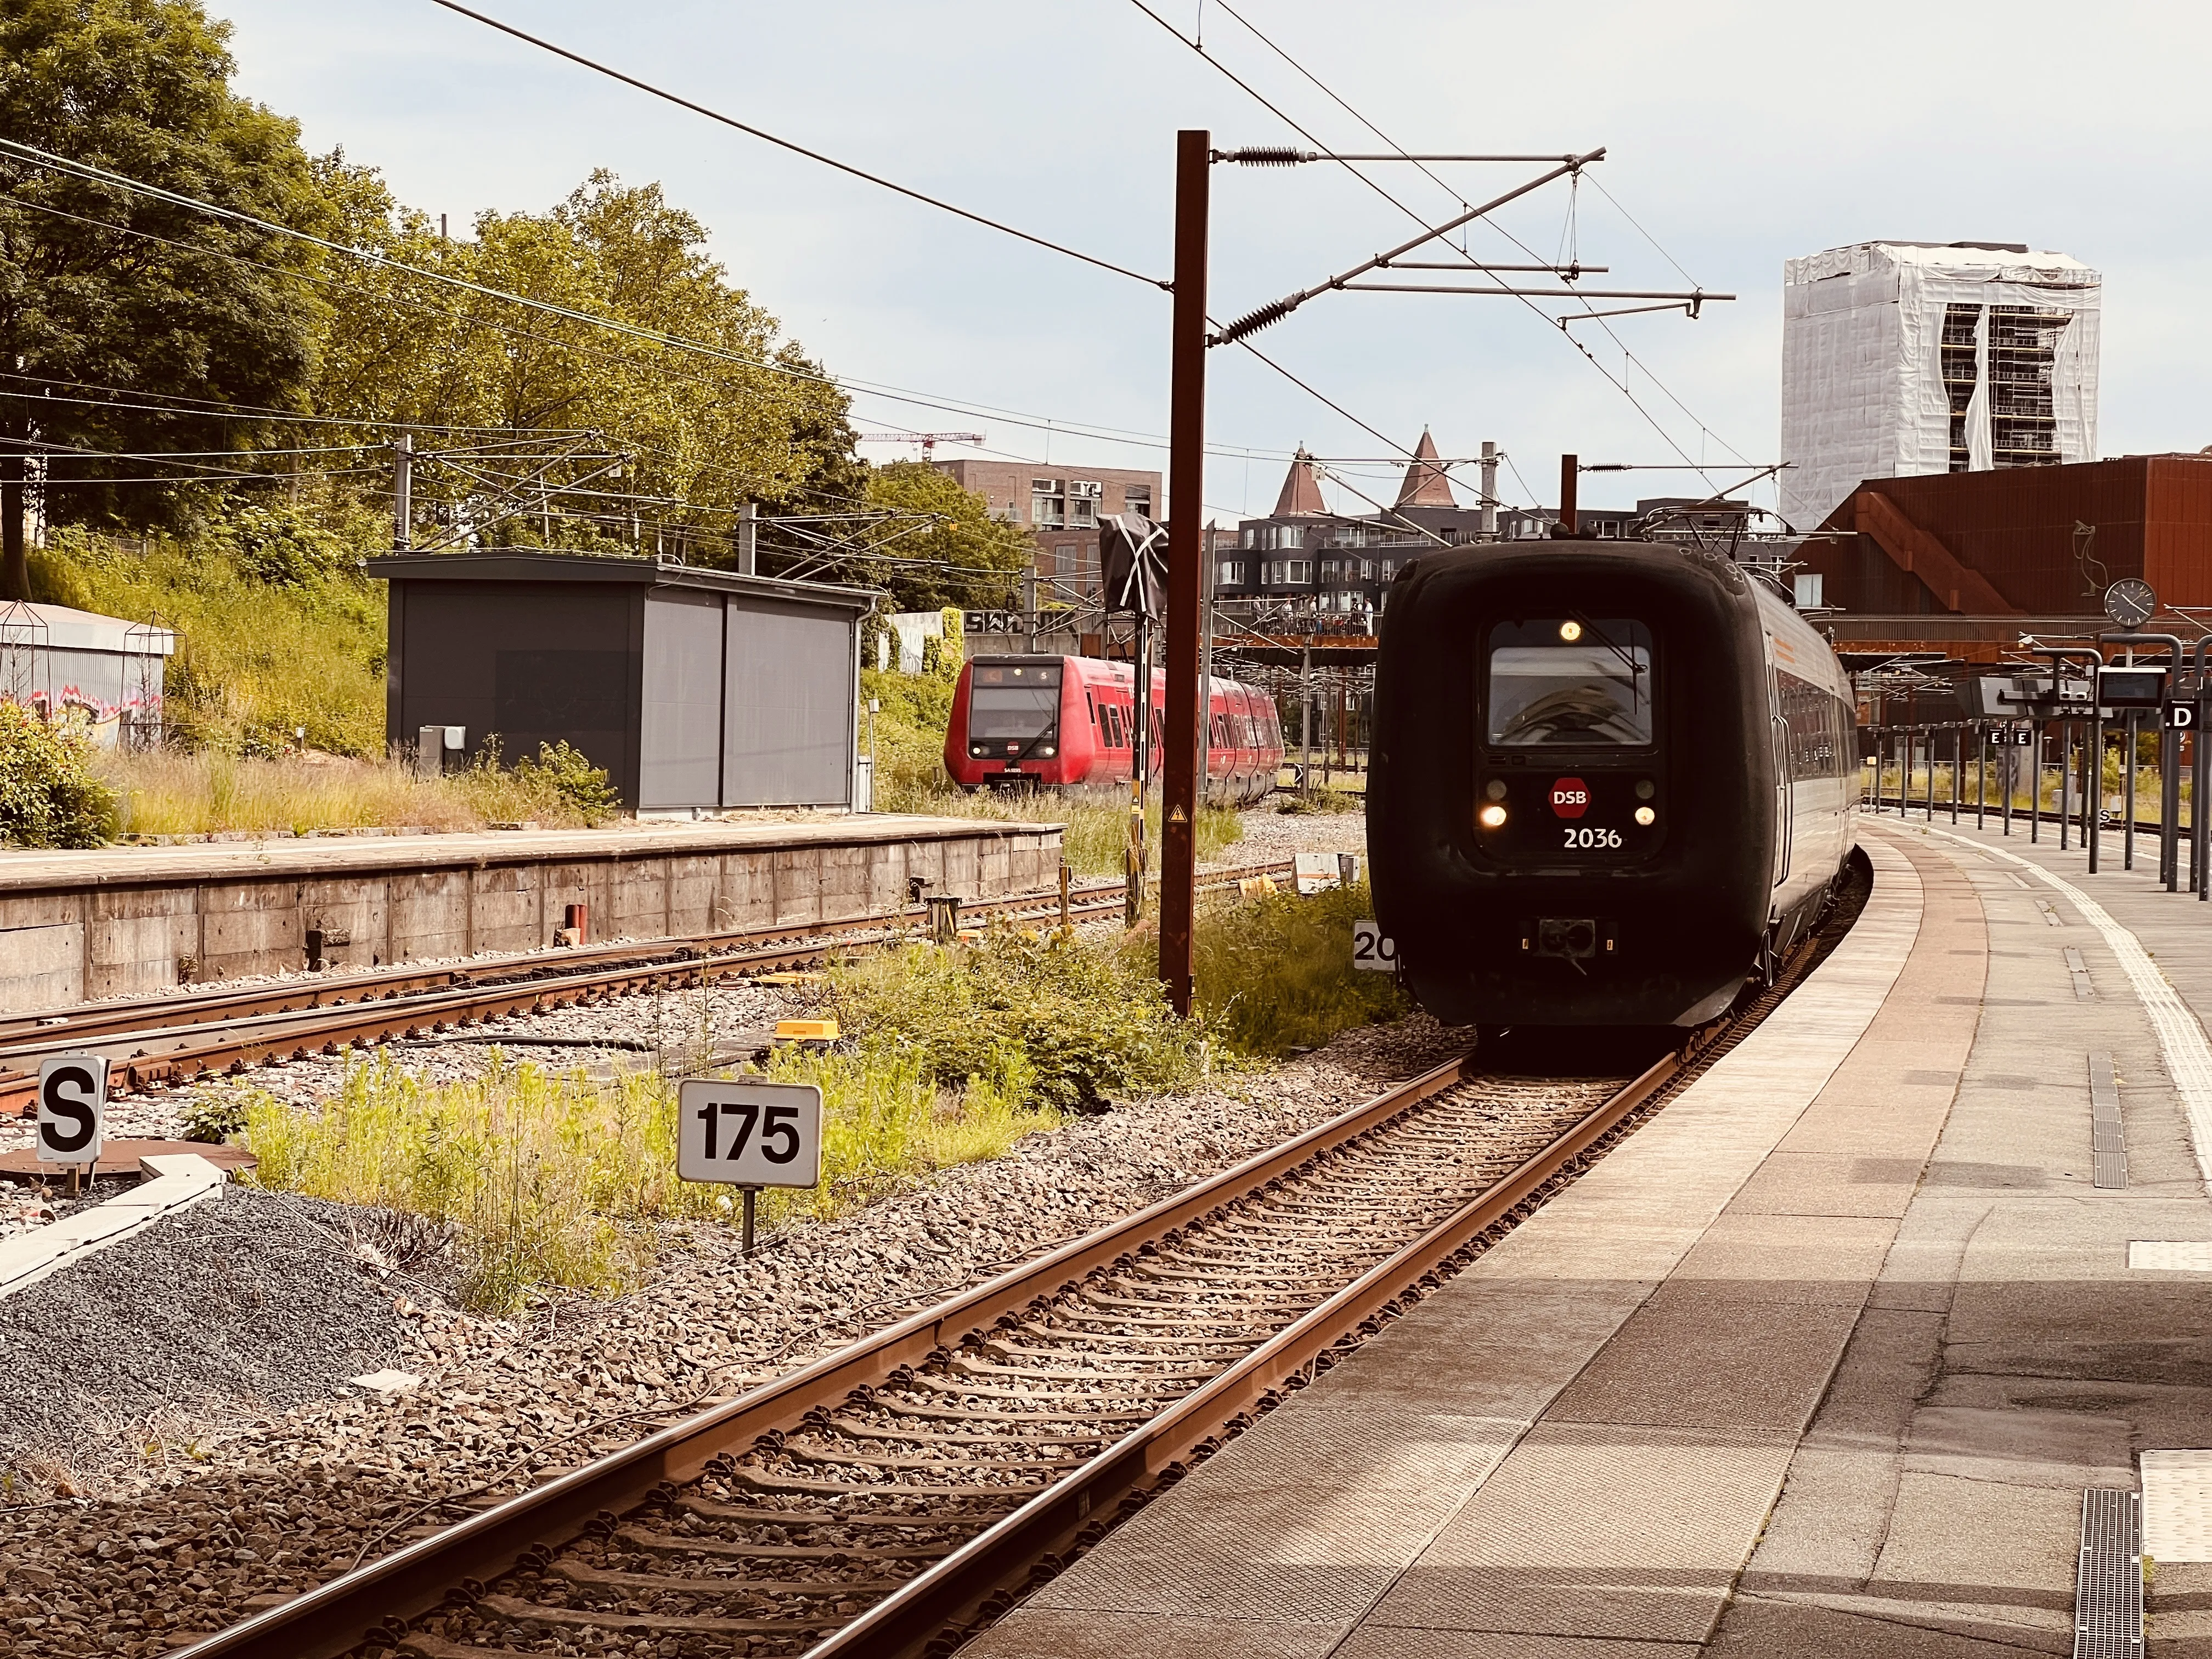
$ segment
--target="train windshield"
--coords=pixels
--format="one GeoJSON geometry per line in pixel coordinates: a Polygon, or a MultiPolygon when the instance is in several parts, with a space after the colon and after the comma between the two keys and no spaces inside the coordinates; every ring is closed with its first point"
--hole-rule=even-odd
{"type": "Polygon", "coordinates": [[[1632,620],[1557,617],[1496,624],[1491,634],[1488,671],[1487,721],[1490,743],[1503,747],[1627,747],[1648,745],[1653,741],[1651,642],[1648,629],[1632,620]]]}
{"type": "Polygon", "coordinates": [[[974,666],[970,690],[969,737],[971,741],[1027,742],[1051,733],[1056,726],[1060,698],[1060,668],[1056,663],[994,664],[978,663],[974,666]]]}

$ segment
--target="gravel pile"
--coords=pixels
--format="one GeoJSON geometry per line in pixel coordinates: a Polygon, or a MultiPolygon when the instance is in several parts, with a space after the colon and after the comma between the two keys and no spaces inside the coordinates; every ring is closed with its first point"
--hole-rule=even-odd
{"type": "MultiPolygon", "coordinates": [[[[392,1293],[375,1319],[343,1316],[363,1332],[397,1332],[398,1355],[374,1360],[424,1376],[420,1388],[386,1398],[353,1390],[310,1401],[271,1421],[234,1420],[202,1443],[212,1469],[139,1474],[132,1488],[46,1512],[0,1542],[0,1654],[161,1653],[186,1631],[241,1617],[252,1597],[302,1589],[463,1510],[440,1499],[510,1492],[635,1438],[647,1423],[770,1379],[950,1291],[1194,1182],[1464,1048],[1465,1037],[1419,1019],[1352,1032],[1293,1064],[1188,1095],[1139,1101],[1021,1142],[1001,1160],[957,1169],[838,1221],[802,1226],[744,1261],[730,1231],[706,1227],[670,1239],[653,1283],[621,1301],[564,1303],[523,1326],[486,1321],[392,1293]],[[192,1540],[191,1573],[179,1583],[159,1567],[184,1540],[192,1540]],[[95,1589],[64,1592],[88,1570],[95,1589]]],[[[337,1274],[300,1291],[295,1313],[319,1319],[337,1274]]],[[[203,1258],[198,1296],[208,1295],[219,1271],[203,1258]]]]}
{"type": "Polygon", "coordinates": [[[0,1457],[25,1473],[68,1479],[129,1459],[163,1461],[306,1402],[324,1400],[347,1378],[391,1366],[401,1353],[409,1328],[347,1240],[339,1205],[230,1187],[221,1198],[163,1220],[0,1301],[0,1457]]]}

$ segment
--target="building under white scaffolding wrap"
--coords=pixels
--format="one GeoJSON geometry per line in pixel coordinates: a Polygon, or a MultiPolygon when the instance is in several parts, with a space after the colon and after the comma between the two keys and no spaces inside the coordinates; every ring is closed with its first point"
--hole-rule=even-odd
{"type": "Polygon", "coordinates": [[[2094,460],[2101,276],[2076,259],[2012,244],[1864,243],[1785,262],[1781,456],[1794,465],[1781,474],[1783,513],[1800,530],[1817,526],[1863,479],[2094,460]]]}

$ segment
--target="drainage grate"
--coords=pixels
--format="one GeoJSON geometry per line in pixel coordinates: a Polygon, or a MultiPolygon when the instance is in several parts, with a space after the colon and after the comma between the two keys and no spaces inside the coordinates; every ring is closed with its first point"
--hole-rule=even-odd
{"type": "Polygon", "coordinates": [[[2077,1000],[2089,1000],[2094,998],[2094,984],[2081,951],[2076,947],[2064,947],[2063,957],[2072,981],[2073,990],[2077,1000]]]}
{"type": "Polygon", "coordinates": [[[2126,1156],[2117,1079],[2111,1054],[2094,1050],[2087,1055],[2092,1113],[2093,1185],[2100,1189],[2125,1189],[2129,1184],[2126,1156]]]}
{"type": "Polygon", "coordinates": [[[2077,1575],[2076,1615],[2074,1659],[2143,1659],[2143,1639],[2141,1503],[2137,1494],[2128,1490],[2090,1488],[2084,1492],[2077,1575]]]}

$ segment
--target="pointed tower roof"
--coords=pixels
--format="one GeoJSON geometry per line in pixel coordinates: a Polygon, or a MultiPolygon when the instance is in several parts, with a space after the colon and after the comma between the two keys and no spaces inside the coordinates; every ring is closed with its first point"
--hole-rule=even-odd
{"type": "Polygon", "coordinates": [[[1400,507],[1412,506],[1456,507],[1446,471],[1438,463],[1440,456],[1426,426],[1409,465],[1395,505],[1400,507]]]}
{"type": "Polygon", "coordinates": [[[1328,511],[1321,491],[1312,458],[1301,446],[1297,449],[1275,506],[1273,516],[1326,515],[1328,511]]]}

